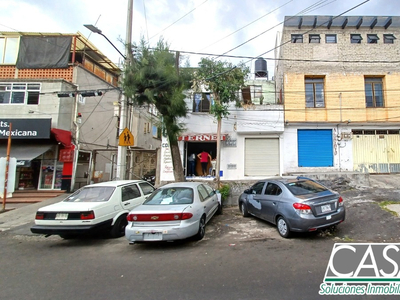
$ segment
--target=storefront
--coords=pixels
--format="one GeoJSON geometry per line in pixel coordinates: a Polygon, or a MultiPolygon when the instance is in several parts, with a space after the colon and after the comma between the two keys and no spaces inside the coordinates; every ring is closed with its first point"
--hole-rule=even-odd
{"type": "Polygon", "coordinates": [[[10,157],[15,157],[17,161],[17,165],[15,177],[15,189],[24,190],[28,189],[33,190],[38,190],[69,189],[71,180],[73,157],[73,146],[71,142],[71,132],[58,129],[51,129],[51,119],[0,119],[0,157],[7,157],[7,151],[8,137],[11,133],[10,157]],[[67,176],[67,182],[64,181],[67,176]]]}

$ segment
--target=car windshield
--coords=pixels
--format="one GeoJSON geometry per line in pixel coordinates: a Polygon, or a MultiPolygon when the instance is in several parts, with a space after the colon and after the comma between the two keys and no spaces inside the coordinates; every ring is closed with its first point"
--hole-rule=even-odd
{"type": "Polygon", "coordinates": [[[173,188],[162,188],[158,189],[151,194],[143,204],[144,205],[174,205],[189,204],[193,203],[193,189],[184,187],[175,187],[173,188]]]}
{"type": "Polygon", "coordinates": [[[286,186],[290,191],[293,195],[302,195],[316,193],[322,192],[327,190],[328,189],[318,183],[310,180],[299,180],[299,181],[287,183],[286,186]]]}
{"type": "Polygon", "coordinates": [[[109,200],[115,189],[114,187],[85,187],[77,191],[64,200],[64,202],[104,202],[109,200]]]}

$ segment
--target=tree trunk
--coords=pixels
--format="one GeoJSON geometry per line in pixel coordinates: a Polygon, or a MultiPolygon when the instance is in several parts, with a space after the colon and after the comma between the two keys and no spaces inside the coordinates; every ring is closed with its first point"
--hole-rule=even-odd
{"type": "Polygon", "coordinates": [[[217,128],[217,150],[216,169],[216,178],[217,188],[220,188],[220,162],[221,144],[221,125],[222,121],[221,118],[218,118],[217,123],[218,121],[217,128]]]}
{"type": "Polygon", "coordinates": [[[170,141],[170,145],[172,160],[175,182],[181,182],[185,181],[185,177],[182,164],[179,148],[178,143],[177,141],[173,142],[170,141]]]}

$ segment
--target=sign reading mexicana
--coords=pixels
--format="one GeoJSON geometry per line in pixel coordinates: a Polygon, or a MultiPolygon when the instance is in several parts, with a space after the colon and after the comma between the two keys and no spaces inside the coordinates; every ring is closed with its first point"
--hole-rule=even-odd
{"type": "Polygon", "coordinates": [[[50,138],[51,119],[0,119],[0,139],[4,139],[10,136],[14,139],[39,139],[50,138]],[[11,132],[9,129],[11,122],[12,124],[11,132]]]}
{"type": "Polygon", "coordinates": [[[320,286],[319,295],[400,295],[400,243],[336,243],[333,247],[323,282],[320,286]]]}

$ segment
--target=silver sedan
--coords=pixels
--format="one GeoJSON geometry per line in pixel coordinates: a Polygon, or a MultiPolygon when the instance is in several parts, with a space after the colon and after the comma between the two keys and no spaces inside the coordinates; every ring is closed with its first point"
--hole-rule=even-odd
{"type": "Polygon", "coordinates": [[[345,209],[343,198],[337,193],[317,182],[305,177],[280,177],[262,180],[254,184],[251,188],[246,190],[240,195],[238,203],[243,216],[246,217],[252,215],[276,225],[280,235],[285,238],[289,237],[291,231],[296,232],[309,232],[339,224],[345,220],[345,209]]]}
{"type": "Polygon", "coordinates": [[[165,185],[153,192],[143,204],[135,208],[127,216],[128,224],[125,229],[125,236],[131,245],[136,242],[171,241],[193,237],[199,241],[204,237],[206,224],[217,213],[222,213],[221,195],[207,184],[196,182],[179,182],[165,185]]]}

